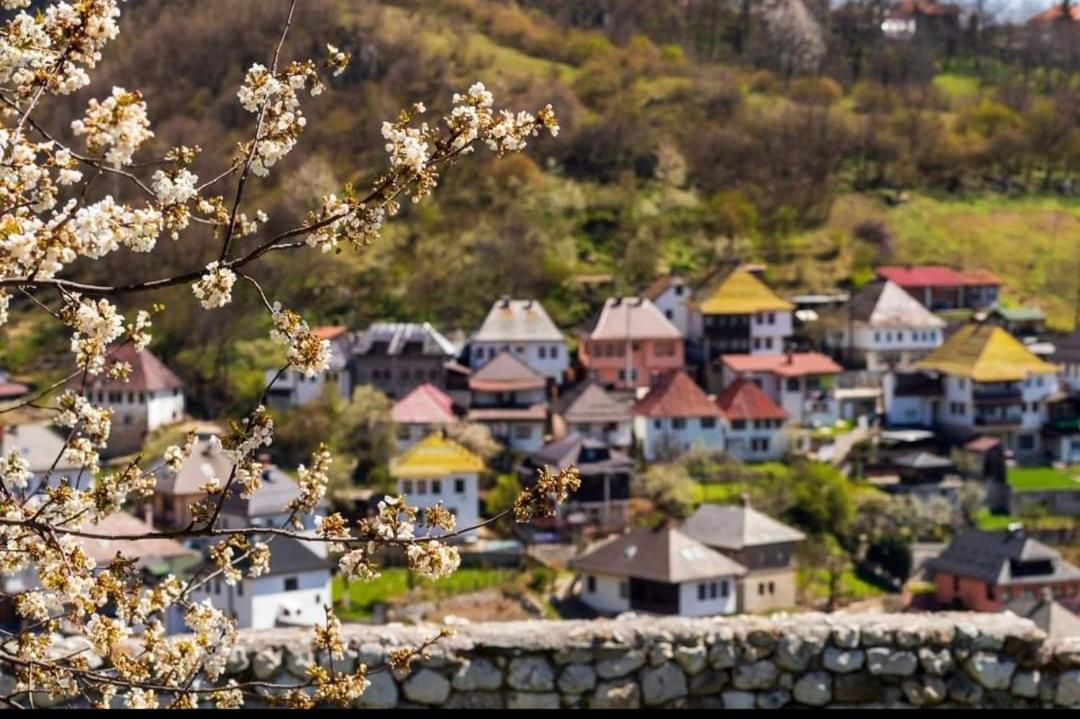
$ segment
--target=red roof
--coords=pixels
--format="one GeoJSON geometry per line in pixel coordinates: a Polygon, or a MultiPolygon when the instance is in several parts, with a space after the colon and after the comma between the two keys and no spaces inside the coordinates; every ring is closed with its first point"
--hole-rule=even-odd
{"type": "Polygon", "coordinates": [[[455,418],[452,407],[454,403],[449,396],[430,383],[425,383],[418,386],[400,400],[394,404],[391,412],[392,420],[397,423],[420,423],[433,424],[453,422],[455,418]]]}
{"type": "Polygon", "coordinates": [[[877,274],[881,277],[905,288],[920,287],[949,287],[1001,285],[1000,279],[992,273],[984,270],[966,271],[957,271],[943,265],[916,265],[914,266],[883,266],[876,269],[877,274]]]}
{"type": "Polygon", "coordinates": [[[812,375],[839,374],[843,369],[830,358],[820,353],[810,352],[806,353],[755,355],[722,355],[721,362],[737,374],[761,372],[776,374],[782,377],[792,377],[812,375]]]}
{"type": "Polygon", "coordinates": [[[126,362],[132,367],[128,382],[108,378],[104,372],[88,386],[98,390],[149,392],[178,389],[183,387],[182,380],[160,361],[157,357],[147,350],[138,351],[130,344],[125,344],[114,350],[111,350],[106,361],[107,367],[116,362],[126,362]]]}
{"type": "Polygon", "coordinates": [[[336,338],[346,333],[347,329],[345,326],[339,325],[332,326],[323,326],[317,327],[312,330],[312,334],[320,339],[331,340],[336,338]]]}
{"type": "MultiPolygon", "coordinates": [[[[1061,4],[1058,2],[1051,7],[1031,17],[1027,22],[1030,24],[1049,24],[1064,18],[1061,4]]],[[[1070,19],[1076,22],[1080,22],[1080,4],[1070,6],[1070,19]]]]}
{"type": "Polygon", "coordinates": [[[635,403],[633,410],[635,415],[651,417],[721,417],[720,409],[709,398],[703,390],[682,370],[668,371],[660,376],[644,398],[635,403]]]}
{"type": "Polygon", "coordinates": [[[786,420],[789,415],[770,398],[752,381],[738,378],[727,386],[716,398],[716,403],[727,420],[757,420],[771,419],[786,420]]]}
{"type": "Polygon", "coordinates": [[[0,384],[0,399],[9,399],[23,396],[29,392],[29,387],[24,384],[12,381],[2,381],[0,384]]]}

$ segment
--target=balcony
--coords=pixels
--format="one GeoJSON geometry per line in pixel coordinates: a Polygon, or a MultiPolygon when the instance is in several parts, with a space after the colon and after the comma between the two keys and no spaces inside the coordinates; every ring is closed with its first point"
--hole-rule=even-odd
{"type": "Polygon", "coordinates": [[[1009,427],[1018,427],[1022,422],[1022,416],[1018,414],[1011,414],[1007,415],[976,415],[974,422],[975,426],[984,427],[996,427],[1000,428],[1009,427]]]}
{"type": "Polygon", "coordinates": [[[1022,398],[1022,394],[1020,386],[1015,384],[976,384],[973,388],[973,398],[976,403],[998,403],[1019,402],[1022,398]]]}

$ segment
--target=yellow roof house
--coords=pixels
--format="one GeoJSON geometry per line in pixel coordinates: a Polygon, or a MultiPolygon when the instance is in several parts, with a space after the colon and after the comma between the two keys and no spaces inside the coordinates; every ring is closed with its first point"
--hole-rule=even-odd
{"type": "Polygon", "coordinates": [[[944,343],[915,365],[917,369],[934,371],[949,375],[966,377],[978,382],[999,382],[1020,381],[1032,374],[1051,374],[1057,371],[1057,366],[1041,359],[1003,328],[991,323],[972,323],[962,327],[949,336],[944,343]]]}
{"type": "Polygon", "coordinates": [[[447,438],[441,433],[432,433],[400,455],[390,461],[390,474],[396,478],[434,478],[463,473],[479,473],[485,469],[484,461],[459,443],[447,438]]]}
{"type": "Polygon", "coordinates": [[[699,311],[703,314],[722,315],[749,314],[765,311],[782,311],[794,309],[794,305],[780,297],[754,275],[744,269],[738,269],[729,274],[708,297],[698,304],[699,311]]]}

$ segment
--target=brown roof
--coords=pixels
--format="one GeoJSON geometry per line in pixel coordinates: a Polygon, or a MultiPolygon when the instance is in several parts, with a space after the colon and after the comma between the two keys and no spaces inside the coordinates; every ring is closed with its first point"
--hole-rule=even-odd
{"type": "Polygon", "coordinates": [[[547,385],[545,377],[508,351],[504,350],[472,374],[468,381],[469,389],[475,391],[507,391],[541,389],[547,385]]]}
{"type": "MultiPolygon", "coordinates": [[[[134,540],[115,540],[80,537],[78,541],[88,556],[94,559],[100,564],[108,564],[119,552],[128,557],[136,558],[141,563],[184,556],[197,557],[199,553],[174,540],[166,538],[154,538],[134,540]]],[[[125,512],[117,512],[106,517],[96,524],[88,523],[82,529],[91,534],[126,535],[138,535],[156,532],[153,526],[138,518],[125,512]]]]}
{"type": "Polygon", "coordinates": [[[741,576],[747,572],[745,567],[670,526],[664,526],[657,528],[640,528],[609,540],[571,561],[571,567],[580,572],[639,578],[671,584],[729,576],[741,576]]]}
{"type": "Polygon", "coordinates": [[[629,422],[632,418],[631,408],[628,403],[620,402],[596,383],[590,382],[576,395],[569,399],[562,413],[567,422],[575,423],[590,422],[629,422]]]}
{"type": "Polygon", "coordinates": [[[742,420],[773,419],[784,420],[788,419],[788,413],[780,407],[770,398],[752,381],[742,378],[738,378],[725,388],[716,398],[717,405],[728,420],[742,420]]]}
{"type": "Polygon", "coordinates": [[[608,298],[588,336],[592,340],[656,339],[682,339],[680,332],[652,301],[644,297],[608,298]]]}
{"type": "Polygon", "coordinates": [[[693,380],[683,370],[674,370],[660,375],[647,394],[635,404],[633,410],[635,415],[651,417],[720,417],[721,413],[719,408],[693,380]]]}
{"type": "Polygon", "coordinates": [[[654,301],[659,297],[678,280],[682,278],[676,275],[668,274],[660,277],[655,280],[642,292],[642,296],[651,301],[654,301]]]}
{"type": "Polygon", "coordinates": [[[110,353],[107,363],[126,362],[132,367],[128,382],[108,378],[104,372],[88,384],[93,390],[119,391],[153,392],[179,389],[183,387],[182,380],[148,350],[137,351],[131,344],[123,344],[110,353]]]}

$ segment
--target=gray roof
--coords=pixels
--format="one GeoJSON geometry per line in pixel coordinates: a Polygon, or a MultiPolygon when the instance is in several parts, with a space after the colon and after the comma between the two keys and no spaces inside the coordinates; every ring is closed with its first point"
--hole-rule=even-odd
{"type": "MultiPolygon", "coordinates": [[[[319,555],[309,547],[307,542],[285,536],[274,536],[254,535],[253,540],[268,541],[270,552],[270,563],[269,570],[261,576],[270,576],[301,573],[309,571],[330,570],[332,563],[326,558],[319,555]]],[[[235,566],[244,572],[250,564],[250,560],[245,558],[236,562],[235,566]]]]}
{"type": "Polygon", "coordinates": [[[949,468],[953,467],[953,462],[946,458],[927,452],[912,452],[900,456],[893,459],[893,464],[900,467],[916,469],[936,469],[949,468]]]}
{"type": "Polygon", "coordinates": [[[223,485],[228,478],[234,464],[222,449],[214,447],[212,437],[217,433],[209,431],[199,431],[191,454],[185,461],[178,472],[163,468],[155,489],[158,494],[183,496],[200,494],[200,487],[216,477],[223,485]]]}
{"type": "Polygon", "coordinates": [[[234,487],[226,498],[222,506],[222,512],[236,516],[255,517],[283,514],[287,504],[300,495],[299,485],[288,475],[275,465],[265,465],[262,471],[260,487],[246,499],[240,496],[239,487],[234,487]]]}
{"type": "Polygon", "coordinates": [[[738,550],[748,547],[803,541],[806,535],[748,506],[712,504],[702,504],[683,526],[683,530],[692,537],[711,547],[729,550],[738,550]]]}
{"type": "Polygon", "coordinates": [[[951,574],[975,578],[994,585],[1031,583],[1040,584],[1049,581],[1080,580],[1080,569],[1066,561],[1055,550],[1032,538],[1022,531],[1007,531],[991,532],[979,530],[971,530],[955,537],[939,556],[927,562],[926,568],[951,574]],[[1041,562],[1049,562],[1049,572],[1042,573],[1013,574],[1013,564],[1019,562],[1041,562]]]}
{"type": "Polygon", "coordinates": [[[633,460],[622,452],[612,449],[604,442],[573,432],[558,440],[550,443],[529,457],[531,464],[538,467],[551,466],[557,469],[564,469],[572,464],[576,465],[581,475],[599,474],[630,471],[634,466],[633,460]]]}
{"type": "Polygon", "coordinates": [[[1058,363],[1080,363],[1080,328],[1078,328],[1069,335],[1059,339],[1055,339],[1053,343],[1055,348],[1054,353],[1050,356],[1051,361],[1058,363]]]}
{"type": "Polygon", "coordinates": [[[532,341],[561,342],[565,341],[564,336],[539,302],[531,299],[516,300],[504,297],[495,302],[481,326],[472,338],[474,342],[532,341]]]}
{"type": "Polygon", "coordinates": [[[1019,616],[1030,619],[1053,640],[1071,637],[1080,637],[1080,617],[1063,605],[1044,593],[1041,597],[1023,597],[1011,600],[1005,604],[1005,610],[1010,611],[1019,616]]]}
{"type": "Polygon", "coordinates": [[[377,354],[386,355],[397,355],[414,352],[425,355],[441,355],[448,358],[456,357],[460,351],[458,347],[435,329],[430,323],[403,323],[375,322],[366,330],[352,334],[350,354],[355,355],[377,354]]]}
{"type": "Polygon", "coordinates": [[[890,281],[877,281],[869,284],[849,299],[848,312],[852,320],[867,323],[870,327],[927,329],[945,327],[945,322],[927,309],[906,291],[898,285],[890,281]]]}
{"type": "Polygon", "coordinates": [[[568,423],[611,422],[628,422],[632,421],[631,405],[627,402],[620,402],[595,382],[589,382],[580,390],[576,394],[564,399],[565,409],[560,413],[568,423]]]}
{"type": "Polygon", "coordinates": [[[31,423],[27,424],[4,426],[0,432],[0,448],[4,457],[16,450],[28,462],[31,472],[38,473],[47,471],[60,456],[57,470],[73,469],[73,465],[61,456],[65,446],[64,438],[45,423],[31,423]]]}
{"type": "Polygon", "coordinates": [[[571,567],[579,572],[638,578],[672,584],[729,576],[740,576],[746,573],[746,568],[716,551],[709,548],[675,528],[662,526],[657,528],[639,528],[606,541],[571,561],[571,567]]]}

